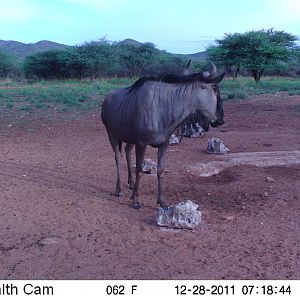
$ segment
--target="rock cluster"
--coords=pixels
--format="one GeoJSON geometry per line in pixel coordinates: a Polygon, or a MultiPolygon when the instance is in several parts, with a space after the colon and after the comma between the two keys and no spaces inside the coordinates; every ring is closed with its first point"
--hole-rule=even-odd
{"type": "Polygon", "coordinates": [[[181,134],[185,137],[195,138],[198,137],[203,137],[204,135],[204,129],[198,124],[200,123],[197,123],[193,124],[184,124],[181,128],[181,134]]]}

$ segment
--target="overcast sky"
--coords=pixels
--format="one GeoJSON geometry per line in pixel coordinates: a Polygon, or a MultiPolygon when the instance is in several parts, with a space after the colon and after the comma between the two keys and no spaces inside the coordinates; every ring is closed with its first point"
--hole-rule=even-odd
{"type": "Polygon", "coordinates": [[[222,38],[225,33],[243,32],[253,30],[273,28],[291,33],[300,37],[300,0],[149,0],[14,0],[0,0],[0,40],[14,40],[26,43],[34,43],[41,40],[49,40],[69,45],[73,45],[105,37],[110,40],[117,41],[130,38],[143,42],[152,42],[160,49],[175,53],[193,53],[205,50],[206,46],[213,42],[217,38],[222,38]]]}

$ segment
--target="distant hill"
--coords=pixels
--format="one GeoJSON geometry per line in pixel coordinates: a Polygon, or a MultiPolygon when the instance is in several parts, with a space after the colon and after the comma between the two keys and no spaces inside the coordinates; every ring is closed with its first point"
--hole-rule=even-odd
{"type": "Polygon", "coordinates": [[[139,46],[143,43],[137,41],[133,39],[127,38],[129,39],[126,39],[122,41],[118,42],[118,44],[123,45],[135,46],[139,46]]]}
{"type": "MultiPolygon", "coordinates": [[[[187,59],[191,59],[193,61],[203,61],[207,59],[207,52],[205,51],[201,52],[200,52],[192,54],[178,54],[170,53],[177,56],[186,57],[187,59]]],[[[129,45],[138,46],[142,44],[142,43],[137,41],[133,39],[129,39],[129,38],[119,42],[119,44],[124,45],[129,45]]]]}
{"type": "Polygon", "coordinates": [[[207,52],[205,51],[201,52],[199,52],[192,54],[173,54],[180,57],[184,57],[188,59],[188,60],[190,59],[195,62],[198,61],[206,61],[208,57],[207,52]]]}
{"type": "MultiPolygon", "coordinates": [[[[28,44],[15,41],[8,41],[0,40],[0,50],[10,53],[21,59],[23,59],[27,56],[37,52],[41,52],[54,49],[63,49],[67,47],[67,45],[61,44],[55,42],[44,40],[40,41],[36,43],[30,43],[28,44]]],[[[173,54],[175,55],[182,56],[193,61],[202,61],[207,59],[207,54],[204,50],[204,52],[200,52],[192,54],[173,54]]],[[[119,42],[119,44],[139,46],[143,43],[137,41],[129,38],[119,42]]]]}
{"type": "Polygon", "coordinates": [[[204,52],[199,52],[192,54],[186,54],[185,57],[192,60],[193,61],[203,61],[207,60],[208,56],[207,51],[202,51],[204,52]]]}
{"type": "Polygon", "coordinates": [[[0,50],[10,53],[21,59],[25,58],[27,56],[37,52],[41,52],[54,49],[63,49],[69,46],[65,45],[45,40],[37,42],[38,43],[30,43],[28,44],[15,41],[8,41],[0,40],[0,50]]]}

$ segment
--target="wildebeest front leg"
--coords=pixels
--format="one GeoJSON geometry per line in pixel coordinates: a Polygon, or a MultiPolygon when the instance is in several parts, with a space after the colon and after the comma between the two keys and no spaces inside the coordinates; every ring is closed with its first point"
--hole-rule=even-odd
{"type": "Polygon", "coordinates": [[[134,182],[132,174],[131,159],[132,150],[134,146],[133,144],[126,144],[125,149],[127,165],[128,173],[128,184],[130,189],[134,189],[134,182]]]}
{"type": "Polygon", "coordinates": [[[136,179],[133,192],[131,199],[132,199],[132,207],[136,209],[138,209],[142,206],[140,206],[138,196],[139,198],[139,191],[138,193],[139,188],[139,184],[142,173],[142,164],[143,164],[146,147],[146,145],[139,145],[137,144],[135,148],[136,154],[136,179]]]}
{"type": "Polygon", "coordinates": [[[168,139],[165,143],[158,148],[158,164],[157,169],[158,189],[158,197],[157,202],[162,208],[166,209],[169,207],[166,205],[165,198],[165,193],[163,180],[165,163],[165,155],[169,143],[168,139]]]}
{"type": "Polygon", "coordinates": [[[118,145],[117,145],[113,147],[113,149],[115,154],[115,158],[117,170],[117,179],[115,192],[115,196],[117,197],[121,197],[122,195],[121,185],[120,172],[120,153],[118,145]]]}

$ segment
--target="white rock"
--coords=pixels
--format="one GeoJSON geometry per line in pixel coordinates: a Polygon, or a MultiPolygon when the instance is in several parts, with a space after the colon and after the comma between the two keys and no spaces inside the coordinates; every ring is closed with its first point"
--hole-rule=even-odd
{"type": "Polygon", "coordinates": [[[179,140],[177,136],[174,134],[172,134],[169,138],[169,145],[175,145],[179,144],[179,140]]]}
{"type": "Polygon", "coordinates": [[[183,136],[192,138],[203,137],[205,132],[204,133],[204,129],[198,124],[200,123],[197,123],[193,125],[192,124],[186,125],[188,124],[183,125],[181,131],[182,129],[182,132],[183,136]]]}
{"type": "Polygon", "coordinates": [[[152,174],[157,172],[157,163],[153,161],[150,159],[145,159],[142,166],[142,172],[145,173],[152,174]]]}
{"type": "Polygon", "coordinates": [[[268,177],[270,176],[266,177],[266,181],[272,183],[270,182],[275,182],[275,179],[272,177],[268,177]]]}
{"type": "Polygon", "coordinates": [[[212,154],[225,154],[229,152],[230,150],[226,147],[221,139],[217,138],[212,138],[208,140],[207,153],[212,154]]]}
{"type": "Polygon", "coordinates": [[[192,200],[187,200],[171,206],[169,206],[167,210],[162,209],[164,208],[159,208],[157,220],[157,225],[162,226],[177,228],[186,228],[191,229],[200,224],[201,220],[201,212],[196,209],[200,206],[190,201],[192,200]]]}

